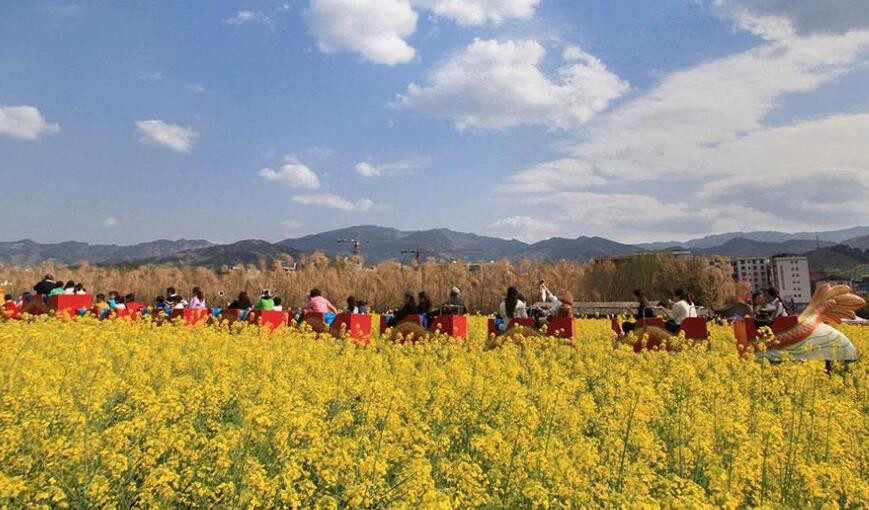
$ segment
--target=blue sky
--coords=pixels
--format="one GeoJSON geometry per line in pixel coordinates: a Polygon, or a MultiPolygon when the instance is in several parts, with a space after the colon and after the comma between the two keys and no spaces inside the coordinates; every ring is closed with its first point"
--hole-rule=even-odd
{"type": "Polygon", "coordinates": [[[247,238],[275,240],[361,223],[416,229],[441,227],[531,241],[552,236],[600,235],[625,242],[686,238],[738,229],[826,230],[869,222],[869,2],[789,0],[572,0],[339,0],[170,2],[166,1],[36,1],[0,3],[0,212],[3,216],[0,238],[128,243],[161,238],[203,238],[223,242],[247,238]]]}

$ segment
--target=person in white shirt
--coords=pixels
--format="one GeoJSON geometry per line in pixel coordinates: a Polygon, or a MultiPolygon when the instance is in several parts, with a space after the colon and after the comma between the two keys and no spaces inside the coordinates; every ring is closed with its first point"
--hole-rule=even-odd
{"type": "Polygon", "coordinates": [[[688,318],[694,318],[698,317],[697,307],[695,303],[694,296],[690,291],[686,296],[686,300],[689,306],[689,311],[688,318]]]}
{"type": "Polygon", "coordinates": [[[677,300],[672,306],[669,319],[665,324],[666,329],[672,333],[678,332],[679,329],[683,321],[690,316],[690,311],[691,307],[687,299],[685,292],[681,289],[677,289],[674,294],[675,294],[677,300]]]}
{"type": "Polygon", "coordinates": [[[274,297],[274,305],[272,309],[274,311],[283,311],[282,303],[282,299],[279,297],[274,297]]]}
{"type": "Polygon", "coordinates": [[[522,300],[517,288],[513,286],[508,288],[505,300],[500,303],[499,312],[504,321],[504,325],[505,329],[513,319],[522,318],[528,318],[526,303],[522,300]]]}

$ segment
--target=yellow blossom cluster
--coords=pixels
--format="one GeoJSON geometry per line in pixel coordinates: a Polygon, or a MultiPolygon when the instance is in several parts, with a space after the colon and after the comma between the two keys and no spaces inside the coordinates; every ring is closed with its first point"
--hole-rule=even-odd
{"type": "MultiPolygon", "coordinates": [[[[714,507],[869,508],[869,371],[864,360],[828,372],[820,362],[768,364],[738,357],[730,328],[712,325],[710,342],[675,354],[663,352],[633,353],[628,346],[614,348],[608,320],[579,320],[574,344],[539,338],[487,348],[485,317],[472,317],[467,341],[437,336],[426,342],[393,344],[375,337],[368,347],[294,328],[275,331],[237,324],[231,328],[115,321],[41,319],[0,323],[0,507],[42,508],[217,507],[274,508],[699,508],[714,507]]],[[[869,351],[869,328],[841,327],[862,353],[869,351]]]]}

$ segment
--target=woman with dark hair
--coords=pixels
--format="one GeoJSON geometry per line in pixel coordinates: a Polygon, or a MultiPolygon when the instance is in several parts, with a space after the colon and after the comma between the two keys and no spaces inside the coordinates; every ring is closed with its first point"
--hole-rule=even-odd
{"type": "Polygon", "coordinates": [[[639,319],[651,318],[655,316],[654,308],[649,302],[644,293],[641,289],[636,289],[633,293],[639,303],[636,317],[639,321],[639,319]]]}
{"type": "Polygon", "coordinates": [[[432,303],[425,291],[419,291],[417,304],[418,302],[417,310],[420,315],[424,315],[428,314],[432,307],[432,303]]]}
{"type": "Polygon", "coordinates": [[[345,311],[346,313],[357,314],[359,313],[359,309],[356,298],[352,295],[347,297],[345,311]]]}
{"type": "Polygon", "coordinates": [[[774,310],[771,315],[771,319],[774,320],[779,317],[785,317],[789,315],[784,302],[777,289],[773,287],[771,287],[765,290],[768,297],[768,306],[775,309],[774,310]]]}
{"type": "Polygon", "coordinates": [[[504,320],[508,322],[511,320],[518,318],[527,318],[527,310],[526,303],[521,299],[521,295],[516,287],[510,286],[507,291],[504,301],[502,301],[499,308],[500,314],[504,320]]]}
{"type": "Polygon", "coordinates": [[[414,295],[411,291],[407,291],[404,296],[404,303],[402,307],[395,312],[390,320],[388,320],[388,326],[395,326],[399,321],[407,317],[418,313],[418,308],[415,300],[414,295]]]}
{"type": "Polygon", "coordinates": [[[188,304],[188,308],[195,309],[202,309],[206,308],[206,304],[203,291],[198,287],[194,287],[192,291],[192,296],[188,304]]]}
{"type": "Polygon", "coordinates": [[[229,309],[238,310],[249,310],[253,305],[251,301],[246,292],[243,291],[238,294],[238,298],[231,302],[228,307],[229,309]]]}
{"type": "Polygon", "coordinates": [[[87,294],[87,290],[86,289],[82,283],[77,283],[74,287],[73,293],[76,295],[83,295],[87,294]]]}
{"type": "Polygon", "coordinates": [[[74,281],[70,280],[65,285],[63,289],[64,290],[64,294],[68,295],[72,295],[75,294],[75,290],[76,284],[74,281]]]}

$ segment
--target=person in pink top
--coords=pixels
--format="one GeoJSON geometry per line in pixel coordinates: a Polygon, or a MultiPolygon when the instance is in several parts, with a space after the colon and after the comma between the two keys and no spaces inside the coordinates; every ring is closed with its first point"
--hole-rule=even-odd
{"type": "Polygon", "coordinates": [[[310,298],[304,310],[304,313],[338,313],[338,311],[334,305],[321,295],[320,290],[315,288],[310,291],[310,298]]]}
{"type": "Polygon", "coordinates": [[[206,308],[204,294],[199,287],[195,287],[192,292],[193,296],[190,300],[188,304],[188,308],[195,309],[202,309],[206,308]]]}

